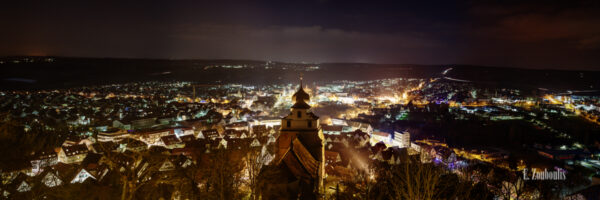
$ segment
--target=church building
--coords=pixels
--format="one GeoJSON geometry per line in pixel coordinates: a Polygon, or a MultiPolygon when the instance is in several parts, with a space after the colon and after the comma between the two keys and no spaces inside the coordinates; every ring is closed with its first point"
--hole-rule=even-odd
{"type": "Polygon", "coordinates": [[[276,142],[277,152],[272,167],[277,170],[277,176],[279,180],[272,180],[274,184],[285,185],[284,187],[289,195],[288,198],[293,199],[317,199],[322,192],[323,179],[325,175],[324,164],[324,138],[323,133],[319,124],[319,118],[311,112],[309,103],[310,95],[303,90],[302,79],[300,85],[297,91],[291,98],[294,103],[288,116],[282,118],[280,134],[276,142]]]}

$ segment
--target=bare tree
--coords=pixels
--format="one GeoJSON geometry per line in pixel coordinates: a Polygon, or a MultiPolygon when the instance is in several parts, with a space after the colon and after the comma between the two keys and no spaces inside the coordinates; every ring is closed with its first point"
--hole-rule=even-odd
{"type": "Polygon", "coordinates": [[[195,162],[194,162],[184,168],[178,168],[176,171],[176,176],[180,178],[181,181],[177,184],[177,190],[183,194],[190,199],[198,199],[200,195],[199,185],[200,183],[199,178],[203,172],[202,168],[195,162]]]}
{"type": "Polygon", "coordinates": [[[488,176],[489,177],[487,181],[490,185],[495,194],[505,199],[521,199],[523,195],[527,192],[528,187],[526,187],[525,182],[521,177],[522,177],[511,171],[504,169],[495,168],[488,176]]]}
{"type": "Polygon", "coordinates": [[[338,191],[340,190],[336,184],[336,187],[336,195],[336,199],[365,199],[367,200],[372,198],[372,194],[377,176],[375,168],[371,164],[364,169],[359,169],[353,170],[353,173],[351,177],[345,177],[341,182],[343,191],[338,191]]]}
{"type": "Polygon", "coordinates": [[[241,158],[239,158],[239,152],[225,149],[214,149],[209,156],[209,164],[203,168],[203,178],[205,179],[204,190],[207,194],[209,199],[233,199],[238,196],[239,188],[241,184],[242,168],[241,158]]]}
{"type": "Polygon", "coordinates": [[[440,171],[432,165],[426,164],[421,164],[407,163],[391,167],[392,171],[393,177],[399,177],[398,181],[392,181],[393,187],[392,185],[393,190],[398,197],[402,197],[402,199],[433,199],[436,194],[435,188],[440,182],[440,171]]]}
{"type": "Polygon", "coordinates": [[[244,169],[247,180],[247,184],[250,190],[250,199],[256,200],[259,196],[258,187],[259,186],[258,181],[259,174],[262,168],[266,165],[269,160],[269,154],[266,150],[266,147],[260,146],[263,148],[254,147],[250,147],[245,149],[244,153],[245,155],[243,159],[245,168],[244,169]]]}
{"type": "Polygon", "coordinates": [[[118,173],[122,189],[121,190],[121,200],[130,200],[134,198],[137,190],[143,186],[158,181],[152,178],[152,175],[159,171],[165,159],[165,155],[155,154],[151,154],[147,151],[143,152],[133,152],[129,151],[122,153],[114,151],[106,145],[101,144],[100,147],[102,150],[106,163],[112,171],[118,173]]]}
{"type": "Polygon", "coordinates": [[[115,199],[119,198],[118,191],[118,187],[114,187],[99,185],[95,183],[91,182],[86,182],[79,184],[63,184],[63,185],[51,188],[43,188],[44,195],[38,195],[33,198],[26,198],[29,199],[92,199],[115,199]]]}

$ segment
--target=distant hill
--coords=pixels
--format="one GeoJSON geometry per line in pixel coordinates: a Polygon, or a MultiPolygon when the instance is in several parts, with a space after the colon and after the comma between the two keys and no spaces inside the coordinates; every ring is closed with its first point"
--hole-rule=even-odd
{"type": "Polygon", "coordinates": [[[358,64],[351,63],[347,64],[338,63],[316,64],[290,63],[243,60],[174,60],[140,59],[88,58],[70,58],[22,57],[11,57],[9,58],[0,58],[0,77],[1,89],[43,89],[64,88],[81,86],[144,81],[192,81],[200,83],[232,83],[261,84],[284,83],[297,82],[300,73],[304,73],[306,82],[326,82],[336,80],[366,80],[399,77],[412,77],[419,78],[430,77],[440,72],[442,66],[390,65],[358,64]]]}
{"type": "Polygon", "coordinates": [[[559,92],[568,90],[577,91],[600,90],[600,71],[588,71],[548,70],[541,70],[499,67],[486,67],[466,65],[451,66],[454,68],[444,75],[455,79],[466,80],[481,84],[497,87],[514,87],[526,89],[532,89],[553,90],[559,92]]]}
{"type": "Polygon", "coordinates": [[[327,82],[337,80],[367,80],[402,77],[409,78],[430,78],[446,76],[457,79],[462,79],[492,86],[559,89],[582,90],[596,89],[600,87],[600,71],[580,71],[536,70],[511,68],[458,65],[443,66],[439,65],[381,64],[357,63],[322,63],[318,64],[302,63],[291,63],[245,60],[182,60],[148,59],[92,58],[42,57],[5,57],[0,59],[0,89],[18,90],[27,89],[48,89],[145,81],[191,81],[201,83],[233,83],[254,84],[295,83],[298,79],[299,74],[303,73],[307,83],[316,82],[327,82]],[[451,67],[454,69],[443,75],[442,71],[451,67]]]}

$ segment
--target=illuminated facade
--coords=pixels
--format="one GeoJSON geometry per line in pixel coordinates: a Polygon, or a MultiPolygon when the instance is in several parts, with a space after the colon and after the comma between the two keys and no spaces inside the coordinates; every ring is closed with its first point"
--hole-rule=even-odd
{"type": "Polygon", "coordinates": [[[65,146],[61,147],[61,148],[58,154],[58,161],[66,164],[79,163],[83,161],[87,155],[88,154],[88,150],[86,146],[87,145],[82,144],[81,145],[65,146]]]}

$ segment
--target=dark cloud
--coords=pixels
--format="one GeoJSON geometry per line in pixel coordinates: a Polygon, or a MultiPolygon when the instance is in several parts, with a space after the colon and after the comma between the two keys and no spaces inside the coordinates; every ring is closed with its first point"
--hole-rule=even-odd
{"type": "Polygon", "coordinates": [[[582,1],[567,4],[560,2],[519,2],[512,4],[503,4],[477,3],[471,6],[468,12],[471,17],[468,28],[464,29],[462,34],[473,39],[469,44],[474,53],[468,62],[483,63],[539,68],[559,68],[600,69],[598,56],[600,53],[598,37],[600,33],[600,15],[598,11],[598,4],[582,1]]]}
{"type": "MultiPolygon", "coordinates": [[[[486,26],[476,31],[483,34],[501,39],[512,40],[526,42],[538,42],[567,39],[579,41],[588,40],[600,35],[600,16],[598,11],[583,7],[564,9],[540,6],[542,8],[532,10],[531,5],[520,5],[522,6],[494,7],[477,8],[474,12],[476,17],[481,16],[497,16],[497,20],[489,20],[486,26]]],[[[577,41],[575,44],[581,43],[577,41]]]]}
{"type": "Polygon", "coordinates": [[[196,57],[213,54],[212,57],[218,57],[227,52],[239,55],[243,58],[281,60],[300,62],[352,61],[367,62],[396,62],[401,59],[405,62],[416,62],[421,60],[408,56],[410,51],[423,51],[441,46],[439,42],[418,34],[396,33],[392,34],[384,33],[371,33],[351,31],[346,31],[339,29],[328,29],[318,26],[296,27],[288,27],[278,26],[257,28],[259,27],[215,25],[205,25],[192,27],[186,26],[176,33],[170,36],[180,42],[176,49],[198,50],[196,51],[178,52],[174,57],[196,57]]]}
{"type": "Polygon", "coordinates": [[[381,63],[466,64],[507,66],[537,68],[561,68],[600,69],[600,16],[598,3],[592,1],[562,2],[531,2],[515,1],[481,2],[477,1],[457,3],[448,2],[350,1],[220,1],[207,3],[202,1],[152,2],[108,2],[104,1],[84,2],[60,2],[42,1],[35,3],[14,2],[0,9],[1,27],[8,27],[0,31],[0,55],[44,55],[107,57],[172,58],[220,58],[318,62],[372,62],[381,63]]]}

